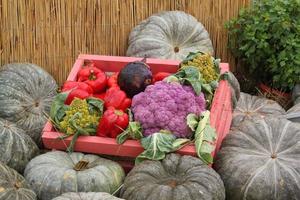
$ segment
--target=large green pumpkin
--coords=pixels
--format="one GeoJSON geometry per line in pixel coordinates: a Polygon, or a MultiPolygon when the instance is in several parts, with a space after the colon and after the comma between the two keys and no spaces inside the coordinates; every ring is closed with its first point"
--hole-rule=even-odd
{"type": "Polygon", "coordinates": [[[24,178],[18,172],[4,164],[0,162],[0,200],[36,200],[36,196],[34,192],[32,191],[27,183],[24,178]]]}
{"type": "Polygon", "coordinates": [[[182,11],[164,11],[151,16],[136,26],[129,35],[129,46],[127,50],[127,56],[146,57],[182,60],[191,52],[200,51],[207,53],[214,54],[213,46],[208,33],[202,24],[194,17],[182,11]]]}
{"type": "Polygon", "coordinates": [[[57,85],[54,79],[45,71],[36,65],[25,63],[13,63],[11,64],[7,64],[0,68],[0,117],[4,118],[15,123],[26,131],[35,142],[40,143],[40,138],[43,127],[47,120],[48,113],[49,115],[51,103],[56,94],[57,85]]]}
{"type": "Polygon", "coordinates": [[[15,124],[8,121],[0,118],[0,161],[12,168],[22,173],[26,166],[29,161],[40,152],[37,146],[34,142],[29,136],[25,134],[25,131],[17,127],[15,124]]]}
{"type": "Polygon", "coordinates": [[[62,194],[68,192],[103,192],[112,193],[118,189],[122,183],[125,176],[123,168],[117,163],[100,157],[95,155],[85,155],[81,153],[75,153],[69,154],[65,152],[57,151],[53,151],[39,156],[30,161],[25,170],[24,175],[26,179],[38,196],[39,200],[49,200],[62,194]]]}
{"type": "Polygon", "coordinates": [[[229,133],[224,140],[215,162],[214,167],[223,180],[226,190],[226,198],[233,200],[238,200],[242,199],[247,200],[300,200],[300,127],[297,123],[293,123],[287,120],[276,118],[269,117],[253,121],[247,121],[237,129],[229,133]]]}
{"type": "Polygon", "coordinates": [[[285,110],[276,102],[272,100],[263,97],[253,96],[245,93],[241,93],[240,96],[239,100],[235,109],[233,113],[233,117],[231,126],[236,127],[241,126],[244,121],[250,120],[254,118],[263,118],[268,116],[272,116],[281,117],[285,114],[285,110]]]}
{"type": "Polygon", "coordinates": [[[219,175],[211,168],[205,164],[200,159],[189,156],[181,156],[177,154],[168,154],[164,160],[160,161],[144,161],[133,168],[129,173],[125,179],[124,185],[121,191],[121,197],[127,200],[209,200],[207,199],[216,200],[221,200],[225,199],[225,192],[223,183],[219,175]]]}
{"type": "Polygon", "coordinates": [[[111,194],[101,192],[95,193],[97,192],[92,192],[82,193],[84,192],[79,193],[75,193],[69,192],[71,193],[66,193],[60,196],[53,199],[54,200],[123,200],[123,199],[118,198],[111,195],[111,194]]]}

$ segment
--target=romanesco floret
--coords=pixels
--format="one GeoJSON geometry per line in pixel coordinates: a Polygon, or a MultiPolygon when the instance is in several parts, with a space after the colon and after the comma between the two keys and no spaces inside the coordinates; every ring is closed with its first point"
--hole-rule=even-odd
{"type": "Polygon", "coordinates": [[[150,135],[161,130],[167,130],[173,133],[177,137],[189,137],[192,133],[187,125],[186,118],[189,113],[193,113],[198,114],[205,110],[205,101],[204,96],[202,93],[197,97],[193,90],[190,86],[183,86],[177,83],[168,83],[163,81],[159,81],[153,85],[147,86],[145,91],[134,96],[132,100],[132,112],[133,112],[135,121],[140,122],[144,131],[144,136],[150,135]]]}
{"type": "Polygon", "coordinates": [[[84,130],[84,129],[93,127],[97,127],[99,121],[99,117],[95,114],[90,114],[88,104],[86,100],[82,100],[77,98],[75,98],[70,105],[69,109],[66,112],[66,114],[62,121],[60,122],[60,126],[66,134],[71,135],[75,133],[77,128],[75,127],[78,127],[84,130]]]}
{"type": "Polygon", "coordinates": [[[199,53],[198,54],[196,57],[189,61],[181,65],[183,66],[180,67],[193,66],[194,66],[198,68],[207,84],[210,83],[210,82],[218,79],[218,75],[214,67],[213,56],[212,58],[209,54],[199,53]]]}

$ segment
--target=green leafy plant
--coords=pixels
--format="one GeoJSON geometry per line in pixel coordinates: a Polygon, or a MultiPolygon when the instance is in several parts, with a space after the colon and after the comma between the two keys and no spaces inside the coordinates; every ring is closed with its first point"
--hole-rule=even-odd
{"type": "Polygon", "coordinates": [[[238,17],[229,21],[226,25],[226,27],[229,31],[229,47],[233,53],[244,65],[248,67],[249,71],[255,78],[275,88],[286,90],[291,90],[298,81],[299,84],[300,70],[300,0],[261,0],[259,1],[254,1],[252,5],[248,8],[241,10],[238,17]]]}

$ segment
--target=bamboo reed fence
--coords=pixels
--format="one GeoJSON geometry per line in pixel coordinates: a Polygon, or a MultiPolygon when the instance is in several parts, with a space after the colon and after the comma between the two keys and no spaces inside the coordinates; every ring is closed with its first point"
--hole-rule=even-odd
{"type": "Polygon", "coordinates": [[[227,32],[224,27],[224,23],[238,14],[239,9],[248,5],[251,0],[0,0],[0,65],[12,62],[29,62],[34,63],[42,67],[52,74],[60,84],[65,80],[75,60],[79,53],[85,53],[107,55],[125,55],[127,47],[127,42],[128,36],[132,28],[144,19],[157,12],[165,10],[182,10],[194,16],[203,24],[210,34],[217,56],[225,62],[229,62],[233,71],[236,69],[234,60],[227,48],[227,32]]]}

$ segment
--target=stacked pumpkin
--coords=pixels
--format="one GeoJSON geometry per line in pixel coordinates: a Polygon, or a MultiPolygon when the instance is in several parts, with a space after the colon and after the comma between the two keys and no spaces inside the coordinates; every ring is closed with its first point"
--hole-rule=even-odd
{"type": "Polygon", "coordinates": [[[22,173],[27,163],[40,152],[35,142],[40,146],[41,132],[43,127],[47,120],[47,114],[49,114],[51,103],[56,94],[56,90],[57,86],[54,79],[45,71],[36,65],[25,63],[15,63],[4,65],[0,70],[0,161],[21,173],[22,173]]]}
{"type": "Polygon", "coordinates": [[[226,197],[230,199],[296,199],[300,199],[300,188],[299,184],[300,178],[300,166],[299,162],[300,158],[300,128],[299,124],[288,121],[284,117],[285,111],[279,104],[271,100],[242,93],[239,101],[233,115],[233,128],[223,141],[221,149],[218,154],[214,166],[224,182],[226,190],[226,197]]]}

